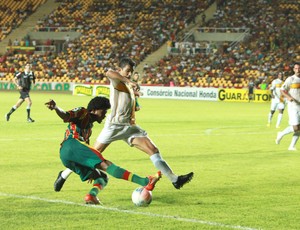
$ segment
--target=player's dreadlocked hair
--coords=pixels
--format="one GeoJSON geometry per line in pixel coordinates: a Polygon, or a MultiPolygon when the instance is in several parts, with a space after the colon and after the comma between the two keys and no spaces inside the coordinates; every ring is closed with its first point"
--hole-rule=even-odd
{"type": "Polygon", "coordinates": [[[89,103],[87,107],[88,111],[97,110],[97,109],[106,110],[110,109],[111,107],[109,100],[107,98],[99,96],[98,96],[94,98],[89,102],[89,103]]]}

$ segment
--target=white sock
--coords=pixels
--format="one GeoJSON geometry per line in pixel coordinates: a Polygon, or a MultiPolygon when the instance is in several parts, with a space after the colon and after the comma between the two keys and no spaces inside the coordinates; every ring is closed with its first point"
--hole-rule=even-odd
{"type": "Polygon", "coordinates": [[[67,179],[69,176],[73,171],[68,168],[67,168],[62,172],[61,176],[65,179],[67,179]]]}
{"type": "Polygon", "coordinates": [[[293,132],[294,132],[293,126],[289,126],[286,128],[281,132],[280,131],[282,137],[283,136],[284,136],[293,132]]]}
{"type": "Polygon", "coordinates": [[[150,159],[153,163],[155,167],[159,170],[172,182],[176,182],[178,178],[178,176],[173,173],[173,172],[166,162],[166,161],[161,158],[160,153],[156,153],[151,156],[150,155],[150,159]]]}
{"type": "Polygon", "coordinates": [[[282,119],[283,115],[282,113],[279,113],[277,119],[276,127],[279,127],[282,119]]]}
{"type": "Polygon", "coordinates": [[[299,132],[298,132],[294,133],[294,134],[292,138],[291,143],[289,147],[292,148],[294,148],[299,138],[299,132]]]}

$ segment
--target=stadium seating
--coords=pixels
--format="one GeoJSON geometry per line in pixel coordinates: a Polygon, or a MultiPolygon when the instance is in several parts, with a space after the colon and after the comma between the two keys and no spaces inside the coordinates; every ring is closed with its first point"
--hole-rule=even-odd
{"type": "MultiPolygon", "coordinates": [[[[290,67],[293,63],[300,60],[299,33],[299,4],[296,0],[286,1],[278,1],[278,5],[274,5],[273,2],[267,1],[268,4],[262,5],[256,1],[218,1],[222,3],[215,14],[215,19],[211,20],[206,23],[207,28],[226,27],[247,27],[251,28],[252,36],[247,40],[229,49],[219,49],[217,53],[201,54],[193,54],[188,57],[184,53],[179,55],[180,59],[177,58],[176,54],[170,54],[162,59],[171,60],[171,64],[184,62],[191,75],[197,76],[198,80],[198,84],[192,84],[190,78],[185,78],[185,84],[175,79],[179,86],[184,86],[188,85],[192,86],[213,87],[225,87],[246,88],[250,77],[254,77],[257,88],[262,81],[270,82],[277,71],[285,70],[287,76],[291,74],[290,67]],[[219,80],[207,80],[206,75],[210,75],[218,79],[225,77],[226,81],[224,84],[219,80]],[[198,75],[199,71],[202,74],[198,75]],[[267,17],[265,13],[268,12],[267,17]]],[[[166,65],[157,65],[147,71],[156,70],[151,74],[155,76],[156,72],[165,73],[166,65]]],[[[178,71],[183,71],[180,67],[178,71]]]]}
{"type": "MultiPolygon", "coordinates": [[[[120,56],[125,55],[130,56],[138,63],[176,34],[186,27],[187,23],[208,7],[211,1],[178,1],[174,2],[169,0],[160,2],[148,0],[135,1],[133,6],[126,1],[114,0],[101,2],[90,0],[85,1],[75,0],[71,1],[61,0],[61,7],[37,23],[36,30],[58,32],[62,30],[74,30],[82,33],[81,38],[70,41],[65,52],[28,55],[9,52],[0,60],[0,73],[8,73],[0,79],[11,80],[13,76],[13,69],[18,69],[27,60],[33,62],[38,77],[43,81],[81,82],[106,84],[108,82],[104,75],[105,68],[114,66],[120,56]]],[[[157,64],[146,69],[142,74],[141,83],[146,84],[151,84],[200,87],[247,87],[249,78],[254,77],[258,86],[260,81],[265,80],[270,81],[275,72],[282,69],[289,73],[291,64],[299,59],[299,33],[294,32],[299,28],[299,5],[296,0],[279,0],[277,5],[265,4],[260,6],[258,1],[221,1],[214,19],[206,22],[206,27],[250,27],[253,36],[244,42],[230,49],[219,49],[214,53],[207,54],[179,55],[170,54],[157,62],[157,64]]],[[[41,4],[43,0],[35,0],[34,3],[41,4]]]]}
{"type": "Polygon", "coordinates": [[[15,0],[7,0],[2,2],[1,1],[0,12],[0,41],[2,41],[10,32],[16,28],[30,15],[34,12],[36,11],[37,7],[44,3],[46,1],[44,0],[33,0],[29,1],[15,0]]]}

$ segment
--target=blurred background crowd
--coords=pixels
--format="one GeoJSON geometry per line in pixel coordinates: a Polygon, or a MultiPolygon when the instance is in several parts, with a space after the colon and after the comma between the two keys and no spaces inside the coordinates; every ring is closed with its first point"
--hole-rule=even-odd
{"type": "Polygon", "coordinates": [[[131,0],[127,1],[117,0],[100,1],[96,0],[52,0],[58,6],[49,14],[43,14],[32,26],[33,32],[48,33],[62,33],[66,34],[63,38],[57,39],[46,38],[34,39],[28,33],[20,39],[11,37],[12,33],[22,30],[23,23],[31,17],[35,12],[42,11],[42,6],[51,0],[7,0],[0,8],[0,44],[5,43],[5,51],[0,54],[0,79],[4,81],[11,81],[16,71],[23,67],[24,63],[31,62],[38,81],[46,81],[73,82],[93,84],[109,84],[104,73],[107,68],[115,67],[120,57],[129,56],[137,62],[140,76],[140,83],[146,85],[180,86],[201,87],[246,88],[250,81],[254,81],[257,88],[266,88],[279,71],[284,72],[285,76],[292,75],[292,64],[300,61],[300,0],[259,0],[255,1],[241,0],[131,0]],[[235,42],[206,40],[201,42],[197,41],[191,32],[196,30],[201,33],[209,32],[213,33],[220,29],[224,34],[234,33],[236,29],[248,32],[244,39],[235,42]],[[69,36],[77,32],[79,36],[69,36]],[[209,10],[212,6],[216,6],[213,11],[209,10]]]}

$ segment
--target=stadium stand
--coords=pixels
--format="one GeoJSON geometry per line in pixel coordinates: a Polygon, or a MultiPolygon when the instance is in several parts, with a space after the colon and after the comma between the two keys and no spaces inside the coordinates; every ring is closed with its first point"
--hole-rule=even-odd
{"type": "MultiPolygon", "coordinates": [[[[161,83],[165,85],[190,86],[213,87],[233,87],[238,88],[247,87],[250,78],[254,78],[258,88],[262,82],[270,82],[276,71],[281,70],[289,74],[290,67],[293,62],[300,60],[299,33],[299,1],[276,1],[276,5],[273,1],[219,1],[217,9],[214,15],[214,19],[209,21],[205,24],[206,28],[237,28],[239,27],[250,28],[251,36],[245,41],[231,48],[226,42],[215,53],[185,54],[177,55],[173,53],[169,54],[162,59],[154,66],[149,68],[143,77],[143,83],[161,83]]],[[[226,33],[231,32],[226,29],[226,33]]]]}
{"type": "MultiPolygon", "coordinates": [[[[291,63],[300,59],[299,54],[299,5],[297,0],[279,0],[275,2],[266,0],[252,1],[243,1],[217,0],[217,10],[210,21],[208,16],[202,17],[206,9],[211,5],[213,1],[180,0],[176,1],[156,1],[146,0],[132,1],[60,0],[61,5],[54,11],[37,22],[35,30],[42,32],[50,31],[57,33],[64,31],[75,31],[83,34],[78,38],[70,39],[66,42],[62,52],[26,53],[16,53],[10,50],[0,58],[0,73],[1,79],[9,81],[13,78],[13,72],[28,60],[32,62],[38,78],[42,81],[53,81],[95,83],[108,84],[107,80],[104,76],[104,69],[113,66],[121,55],[131,56],[141,66],[145,66],[146,57],[156,51],[164,44],[172,42],[181,42],[183,31],[187,30],[191,24],[195,26],[204,26],[210,28],[250,28],[251,36],[246,40],[231,47],[227,42],[211,47],[212,52],[205,52],[182,54],[169,53],[156,63],[150,63],[147,68],[142,68],[141,84],[157,84],[169,86],[233,87],[240,88],[247,86],[249,77],[256,78],[257,87],[262,81],[268,82],[277,69],[289,72],[291,63]],[[200,21],[195,19],[200,17],[200,21]]],[[[36,41],[41,43],[46,42],[55,43],[49,39],[48,41],[36,41]]]]}
{"type": "Polygon", "coordinates": [[[0,41],[1,41],[10,33],[15,29],[29,16],[34,12],[36,11],[38,7],[46,1],[47,0],[32,0],[28,1],[16,0],[8,0],[1,2],[0,11],[0,41]]]}
{"type": "MultiPolygon", "coordinates": [[[[186,26],[187,21],[196,16],[197,12],[194,8],[206,7],[205,1],[178,1],[174,4],[170,4],[172,1],[153,2],[149,0],[125,2],[123,1],[107,1],[100,3],[96,1],[61,1],[62,5],[55,11],[38,22],[36,29],[38,31],[49,31],[59,32],[61,28],[77,31],[83,33],[79,39],[69,40],[66,51],[56,55],[47,53],[44,58],[39,55],[32,55],[28,57],[35,64],[35,68],[39,76],[45,76],[45,79],[52,80],[54,76],[56,80],[74,80],[78,82],[105,83],[108,81],[103,76],[104,69],[111,66],[122,55],[131,56],[138,63],[155,50],[167,40],[171,33],[175,34],[186,26]],[[51,64],[47,64],[47,69],[42,61],[46,59],[51,64]]],[[[9,53],[4,57],[8,60],[20,60],[18,55],[11,59],[8,56],[14,55],[9,53]]],[[[26,54],[21,57],[26,59],[26,54]]]]}

